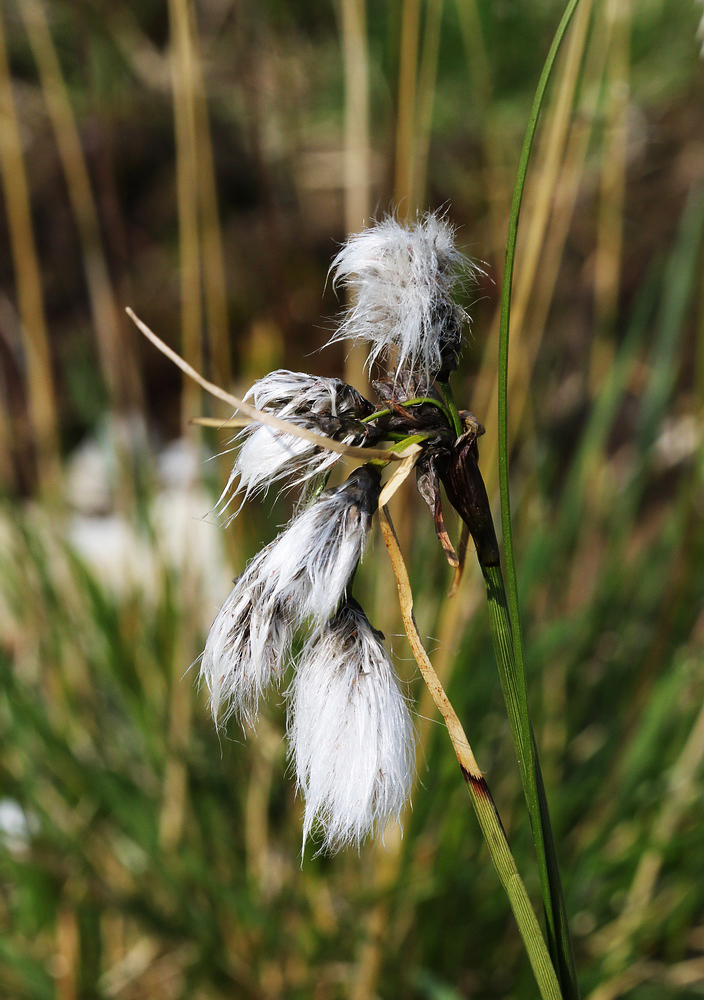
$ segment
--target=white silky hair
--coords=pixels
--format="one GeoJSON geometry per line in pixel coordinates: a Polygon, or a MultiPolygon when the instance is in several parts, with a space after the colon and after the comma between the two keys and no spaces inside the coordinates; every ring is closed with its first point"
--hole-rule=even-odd
{"type": "MultiPolygon", "coordinates": [[[[325,473],[339,461],[341,454],[322,449],[314,443],[258,423],[253,423],[238,433],[232,442],[242,445],[218,504],[221,510],[224,498],[230,493],[231,499],[243,492],[243,503],[252,495],[267,492],[272,484],[290,476],[294,486],[325,473]],[[238,480],[237,489],[232,488],[238,480]]],[[[245,394],[244,399],[252,399],[255,406],[307,429],[320,432],[315,416],[345,416],[364,415],[369,407],[362,396],[341,380],[279,369],[258,380],[245,394]]],[[[351,434],[342,437],[342,443],[352,444],[355,436],[351,434]]]]}
{"type": "Polygon", "coordinates": [[[260,697],[269,686],[280,683],[295,629],[311,618],[319,624],[337,610],[361,557],[380,491],[380,473],[365,466],[354,471],[343,485],[327,491],[290,522],[287,529],[247,564],[210,628],[201,662],[199,674],[209,690],[211,711],[217,723],[224,724],[233,713],[243,724],[255,725],[260,697]]]}
{"type": "Polygon", "coordinates": [[[463,277],[473,277],[479,270],[455,247],[454,228],[441,215],[429,213],[407,227],[389,217],[348,238],[331,264],[334,285],[343,284],[354,294],[354,301],[330,342],[346,339],[370,341],[369,367],[385,351],[395,348],[397,352],[397,371],[406,367],[430,380],[440,368],[443,347],[449,323],[454,324],[458,351],[461,344],[460,328],[466,313],[452,302],[451,293],[463,277]]]}
{"type": "Polygon", "coordinates": [[[411,792],[415,757],[415,737],[410,713],[396,674],[378,634],[359,608],[345,603],[336,616],[313,634],[301,653],[294,681],[289,692],[289,743],[298,785],[305,801],[303,845],[317,826],[323,835],[323,849],[334,851],[348,845],[359,845],[366,836],[383,829],[389,820],[398,819],[411,792]]]}
{"type": "Polygon", "coordinates": [[[255,382],[245,395],[244,399],[252,399],[256,408],[274,410],[284,416],[293,413],[309,412],[336,415],[355,413],[364,403],[363,397],[340,379],[314,375],[282,369],[278,369],[255,382]]]}
{"type": "Polygon", "coordinates": [[[233,713],[241,723],[254,727],[258,714],[259,700],[266,689],[281,681],[291,645],[293,630],[291,620],[284,607],[273,595],[271,587],[261,573],[262,564],[268,553],[268,547],[255,557],[236,580],[233,589],[220,610],[209,632],[200,664],[200,677],[209,690],[211,711],[217,725],[223,725],[233,713]]]}
{"type": "Polygon", "coordinates": [[[325,491],[306,509],[292,520],[287,528],[270,547],[262,563],[261,574],[270,582],[272,599],[289,607],[299,625],[309,617],[320,623],[335,611],[347,588],[364,551],[379,493],[379,474],[361,466],[341,486],[325,491]]]}

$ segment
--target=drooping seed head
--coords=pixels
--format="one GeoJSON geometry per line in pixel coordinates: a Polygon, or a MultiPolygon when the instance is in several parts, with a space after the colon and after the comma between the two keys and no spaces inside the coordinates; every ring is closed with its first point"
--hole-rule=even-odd
{"type": "Polygon", "coordinates": [[[373,514],[377,506],[380,489],[380,472],[375,466],[367,465],[356,469],[342,485],[325,491],[301,514],[293,519],[286,530],[270,547],[261,567],[261,573],[271,587],[272,597],[290,608],[299,624],[309,617],[321,623],[336,610],[363,554],[373,514]]]}
{"type": "Polygon", "coordinates": [[[304,843],[315,827],[321,829],[324,848],[333,851],[350,844],[359,845],[366,836],[383,829],[389,820],[399,818],[411,791],[414,763],[414,731],[408,707],[392,665],[380,638],[358,605],[346,601],[332,619],[316,631],[302,651],[290,694],[289,742],[299,787],[305,800],[304,843]]]}
{"type": "Polygon", "coordinates": [[[244,398],[251,398],[256,408],[270,410],[283,417],[295,414],[313,413],[329,416],[365,416],[373,411],[373,406],[352,386],[337,378],[331,378],[278,369],[259,380],[249,389],[244,398]]]}
{"type": "Polygon", "coordinates": [[[233,588],[210,629],[200,664],[200,677],[209,690],[211,711],[217,724],[222,726],[233,713],[241,723],[253,726],[257,719],[259,700],[266,689],[281,680],[292,639],[292,623],[284,605],[274,597],[269,581],[260,572],[268,547],[256,556],[237,579],[233,588]]]}
{"type": "MultiPolygon", "coordinates": [[[[332,437],[347,444],[361,444],[364,435],[353,422],[373,412],[373,406],[351,386],[336,378],[328,378],[280,369],[257,381],[246,393],[245,399],[252,399],[255,406],[307,429],[332,437]]],[[[240,450],[219,503],[229,494],[231,498],[242,492],[245,499],[258,493],[265,493],[273,483],[291,477],[294,486],[324,473],[340,460],[339,453],[324,450],[311,442],[257,422],[244,428],[234,439],[240,450]]]]}

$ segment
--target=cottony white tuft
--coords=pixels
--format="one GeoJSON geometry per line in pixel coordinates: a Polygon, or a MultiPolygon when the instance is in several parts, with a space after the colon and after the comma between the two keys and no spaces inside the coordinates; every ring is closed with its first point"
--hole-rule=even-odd
{"type": "Polygon", "coordinates": [[[335,611],[347,588],[363,553],[372,517],[377,505],[380,489],[380,472],[376,467],[368,465],[356,469],[341,486],[326,491],[301,514],[293,519],[286,530],[270,547],[262,563],[261,574],[269,582],[273,599],[290,608],[298,624],[310,617],[321,623],[335,611]]]}
{"type": "Polygon", "coordinates": [[[232,713],[242,722],[253,725],[257,717],[259,699],[267,687],[280,681],[295,628],[311,618],[320,623],[336,611],[361,557],[380,491],[380,472],[373,466],[363,466],[353,472],[345,483],[324,493],[301,514],[293,519],[286,530],[252,560],[241,575],[210,629],[201,661],[200,676],[209,688],[212,715],[223,724],[232,713]]]}
{"type": "Polygon", "coordinates": [[[370,341],[371,349],[368,361],[370,365],[385,351],[396,349],[397,375],[406,370],[428,381],[455,369],[462,341],[461,326],[467,315],[453,301],[451,294],[463,275],[472,276],[478,271],[455,247],[453,227],[437,214],[429,214],[406,228],[390,217],[349,238],[331,264],[335,285],[342,283],[354,293],[355,300],[331,342],[347,338],[370,341]]]}
{"type": "Polygon", "coordinates": [[[261,573],[262,565],[269,551],[268,547],[256,556],[237,579],[233,589],[218,614],[210,630],[201,660],[200,676],[209,690],[211,710],[216,723],[222,724],[234,713],[241,722],[252,726],[257,720],[259,699],[265,689],[281,680],[292,638],[292,625],[284,605],[274,597],[270,583],[261,573]]]}
{"type": "MultiPolygon", "coordinates": [[[[341,429],[335,418],[367,416],[374,408],[353,388],[339,379],[316,376],[280,369],[259,380],[249,389],[244,398],[252,400],[255,406],[318,433],[325,433],[328,429],[322,422],[329,421],[333,432],[341,429]]],[[[219,503],[230,492],[236,480],[240,480],[233,496],[243,492],[245,501],[250,495],[267,491],[271,484],[288,476],[295,476],[293,485],[299,484],[330,469],[341,458],[338,453],[325,451],[312,443],[261,424],[255,423],[244,428],[233,440],[242,446],[219,503]]],[[[356,443],[356,434],[351,430],[339,438],[346,444],[356,443]]]]}
{"type": "Polygon", "coordinates": [[[411,791],[414,762],[414,733],[410,714],[396,674],[379,637],[358,605],[346,602],[334,618],[320,628],[304,646],[290,693],[289,741],[299,787],[305,799],[303,845],[316,824],[322,828],[325,849],[336,850],[348,844],[359,844],[368,835],[383,827],[390,819],[399,817],[411,791]]]}
{"type": "Polygon", "coordinates": [[[331,378],[280,369],[271,373],[254,383],[244,398],[251,398],[256,408],[273,410],[283,417],[293,414],[316,413],[330,416],[351,415],[363,416],[372,411],[372,407],[355,388],[337,378],[331,378]]]}

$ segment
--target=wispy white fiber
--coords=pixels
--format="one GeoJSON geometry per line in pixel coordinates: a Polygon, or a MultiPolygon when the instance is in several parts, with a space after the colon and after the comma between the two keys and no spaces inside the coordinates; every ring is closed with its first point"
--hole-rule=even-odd
{"type": "Polygon", "coordinates": [[[372,467],[363,466],[353,472],[343,485],[324,492],[306,509],[292,520],[284,533],[270,546],[261,566],[261,575],[270,587],[273,599],[290,608],[298,624],[310,617],[321,623],[335,611],[347,588],[363,553],[373,514],[377,506],[380,484],[380,473],[372,467]]]}
{"type": "Polygon", "coordinates": [[[410,714],[396,674],[379,637],[360,608],[345,603],[335,617],[315,632],[303,649],[290,693],[289,742],[299,788],[305,800],[303,844],[315,828],[320,827],[324,848],[333,851],[350,844],[359,845],[366,836],[384,828],[389,819],[398,818],[410,794],[414,764],[414,733],[410,714]]]}
{"type": "Polygon", "coordinates": [[[353,472],[344,484],[324,492],[302,513],[294,517],[284,532],[252,559],[239,577],[210,629],[201,661],[200,675],[209,690],[211,709],[216,722],[224,723],[233,713],[243,723],[253,725],[257,719],[259,699],[267,688],[281,679],[295,628],[311,618],[318,624],[334,613],[343,597],[362,555],[380,490],[380,473],[373,467],[363,466],[353,472]]]}
{"type": "Polygon", "coordinates": [[[200,663],[200,677],[208,688],[212,713],[216,723],[223,724],[233,713],[241,722],[252,726],[256,722],[260,697],[268,687],[280,681],[292,641],[292,624],[286,609],[274,595],[271,581],[260,572],[269,551],[268,547],[252,559],[239,577],[211,627],[200,663]]]}
{"type": "Polygon", "coordinates": [[[290,414],[312,413],[328,415],[365,415],[372,408],[356,389],[339,379],[286,370],[278,369],[254,383],[244,398],[251,398],[256,408],[273,410],[284,417],[290,414]]]}
{"type": "Polygon", "coordinates": [[[461,327],[466,315],[452,300],[452,291],[464,277],[475,275],[476,270],[455,246],[453,227],[438,214],[428,214],[407,227],[390,217],[357,234],[350,236],[331,264],[334,285],[342,284],[353,292],[354,301],[331,340],[350,339],[368,341],[371,345],[369,364],[391,348],[397,352],[397,371],[409,370],[429,381],[445,368],[454,369],[462,341],[461,327]]]}
{"type": "MultiPolygon", "coordinates": [[[[704,13],[703,13],[700,20],[698,27],[697,33],[697,37],[701,44],[700,56],[704,60],[704,13]]],[[[704,0],[699,0],[699,3],[702,4],[704,0]]]]}
{"type": "MultiPolygon", "coordinates": [[[[242,445],[220,501],[238,484],[232,495],[243,493],[245,501],[249,496],[267,491],[271,484],[289,476],[293,477],[293,486],[329,470],[341,457],[339,453],[329,452],[308,441],[261,424],[254,423],[244,428],[233,441],[242,445]]],[[[363,417],[374,409],[355,389],[341,380],[280,369],[259,380],[249,389],[244,398],[252,400],[255,406],[311,430],[324,433],[325,429],[321,427],[321,419],[350,416],[363,417]]],[[[343,443],[354,444],[357,436],[352,431],[341,438],[343,443]]]]}

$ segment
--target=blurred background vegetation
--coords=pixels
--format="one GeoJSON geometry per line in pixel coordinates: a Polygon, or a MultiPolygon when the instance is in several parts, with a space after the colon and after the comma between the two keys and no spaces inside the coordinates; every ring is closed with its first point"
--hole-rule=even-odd
{"type": "MultiPolygon", "coordinates": [[[[449,743],[423,695],[401,629],[383,548],[378,539],[356,585],[373,622],[385,630],[418,703],[419,779],[402,839],[300,864],[300,808],[286,767],[282,697],[272,699],[255,734],[217,736],[189,669],[234,574],[289,515],[290,501],[253,503],[226,532],[209,513],[228,473],[227,435],[187,424],[194,414],[229,416],[181,378],[127,323],[126,304],[215,382],[239,392],[276,366],[342,375],[364,388],[359,356],[323,346],[340,306],[324,279],[337,243],[373,214],[447,206],[463,247],[487,272],[470,296],[474,319],[454,393],[485,424],[481,467],[495,495],[497,306],[508,208],[521,138],[536,81],[563,6],[556,0],[397,0],[387,3],[261,0],[3,0],[0,15],[0,456],[3,493],[0,515],[0,996],[13,1000],[296,998],[524,998],[536,993],[511,915],[481,840],[449,743]]],[[[704,709],[704,284],[704,70],[697,31],[703,11],[694,0],[582,0],[550,87],[521,222],[515,287],[510,398],[515,527],[531,692],[585,997],[595,1000],[704,996],[704,709]]],[[[450,580],[427,517],[408,491],[395,509],[416,587],[419,622],[497,800],[520,867],[537,899],[531,843],[494,664],[478,569],[471,563],[458,596],[443,600],[450,580]]]]}

